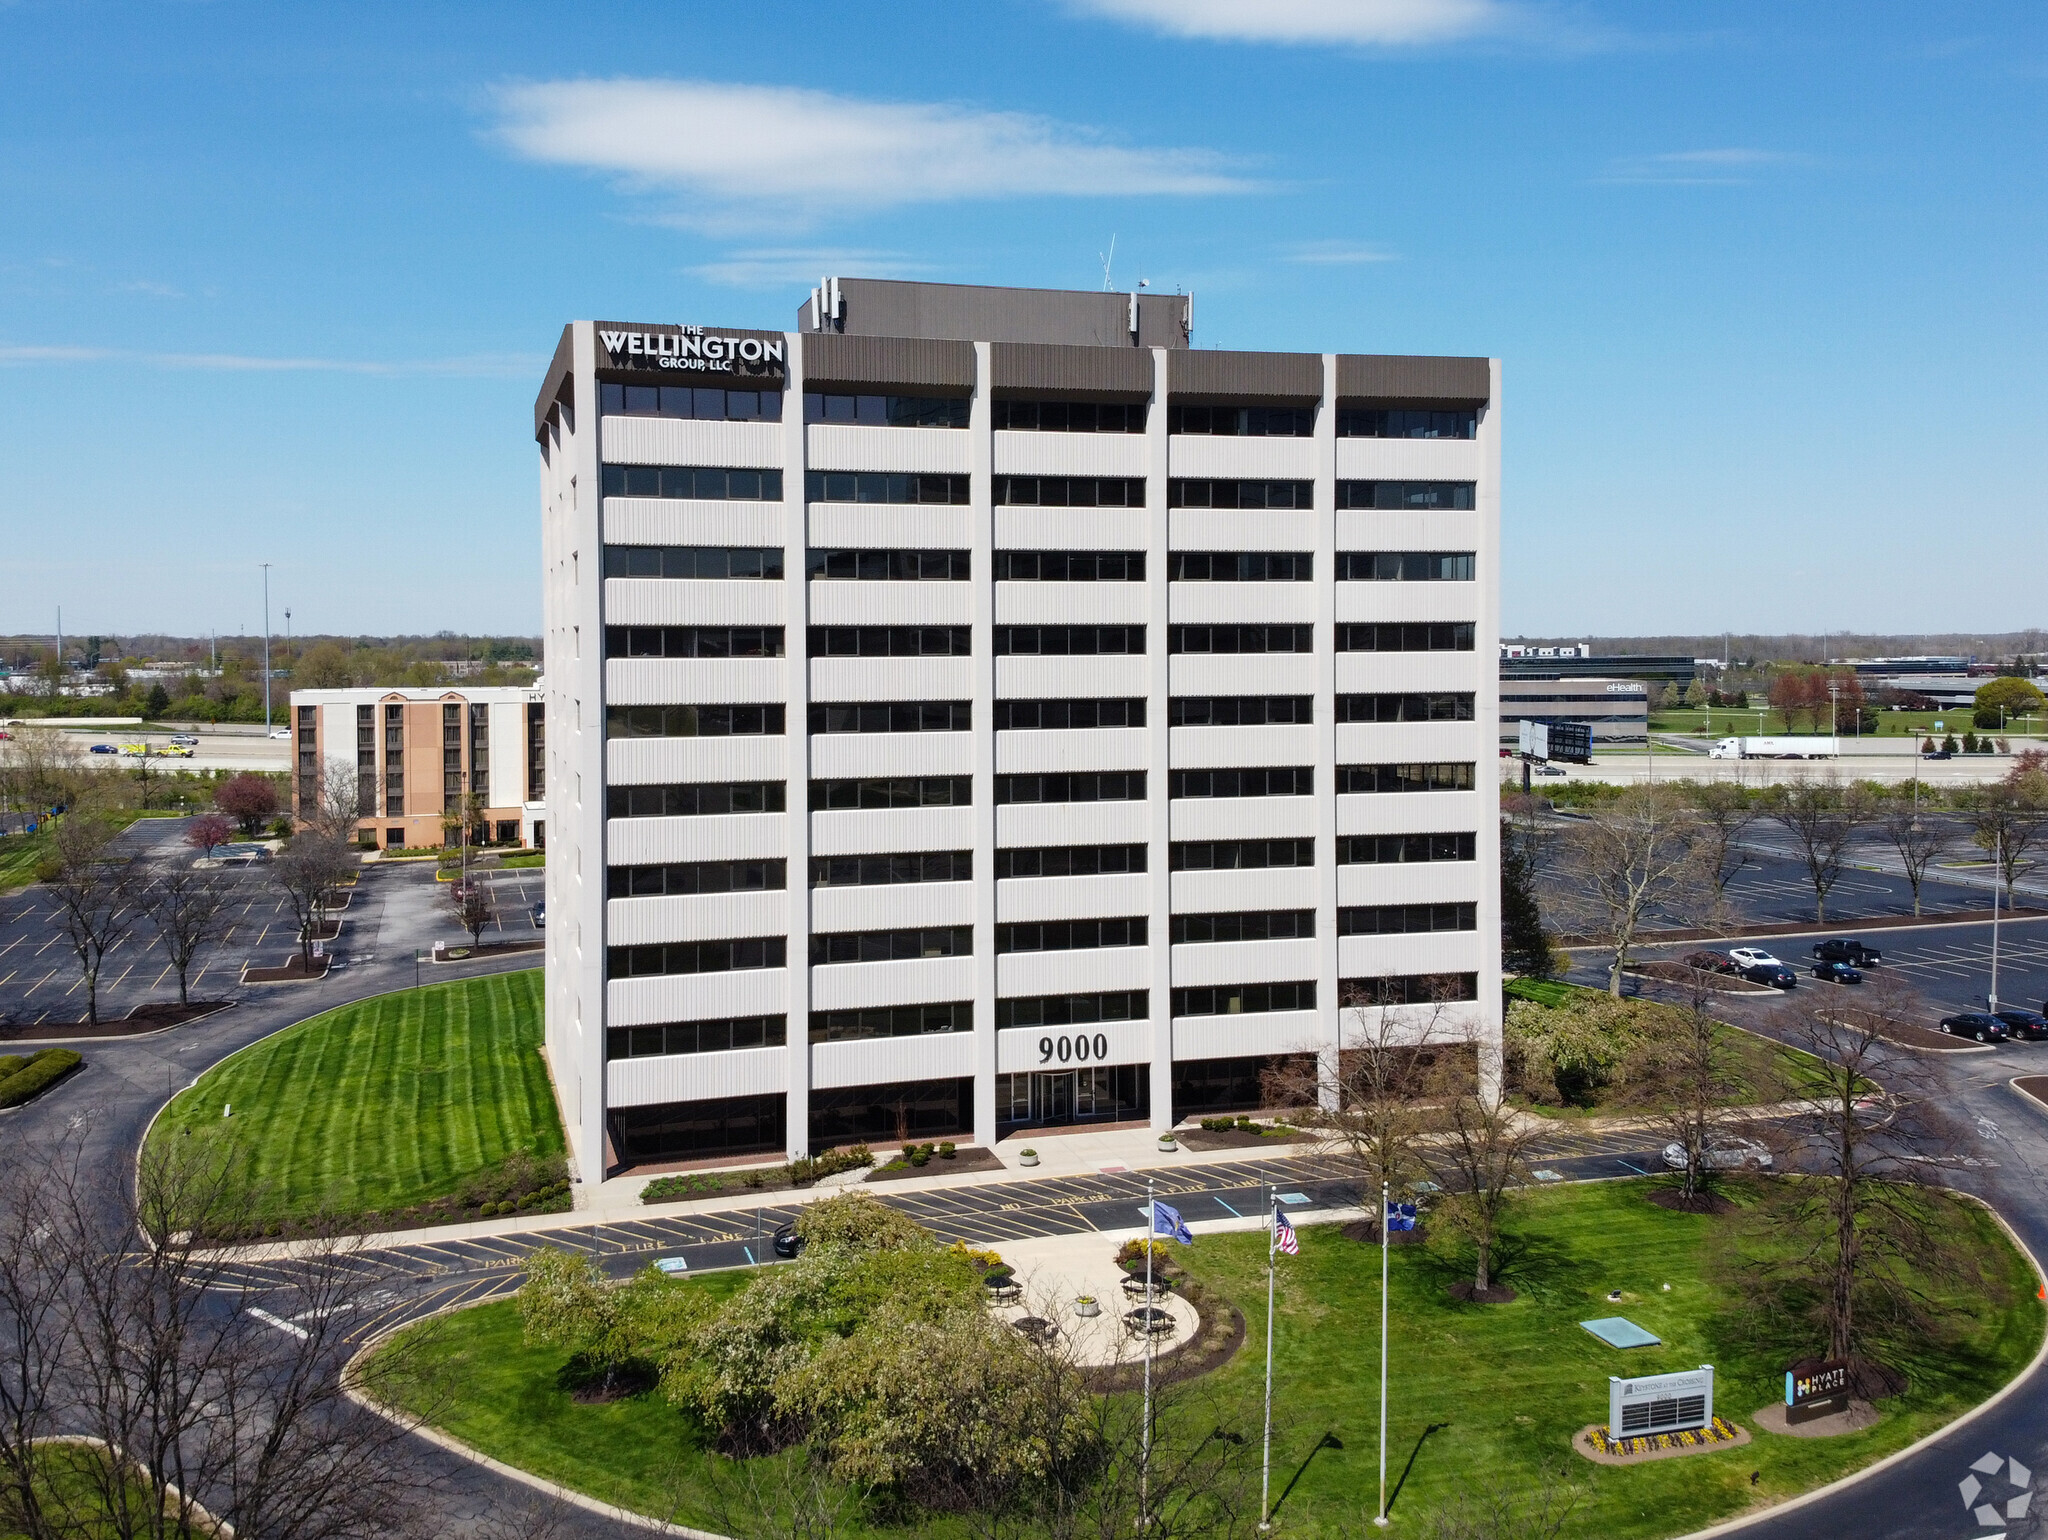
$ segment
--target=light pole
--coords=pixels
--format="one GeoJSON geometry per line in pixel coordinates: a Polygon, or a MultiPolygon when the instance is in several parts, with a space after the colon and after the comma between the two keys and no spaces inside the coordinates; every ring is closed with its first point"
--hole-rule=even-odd
{"type": "Polygon", "coordinates": [[[270,615],[268,601],[268,572],[271,564],[265,562],[262,566],[263,578],[263,602],[265,627],[263,650],[265,721],[266,739],[272,728],[270,636],[270,615]]]}
{"type": "Polygon", "coordinates": [[[1992,939],[1988,1007],[1991,1014],[1996,1015],[1998,1007],[1997,984],[1999,953],[1999,888],[2002,871],[2002,833],[1994,836],[1992,939]]]}

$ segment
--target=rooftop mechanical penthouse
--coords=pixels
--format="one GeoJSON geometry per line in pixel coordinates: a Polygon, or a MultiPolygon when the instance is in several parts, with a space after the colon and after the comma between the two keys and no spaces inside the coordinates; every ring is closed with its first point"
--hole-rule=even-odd
{"type": "Polygon", "coordinates": [[[1365,1010],[1495,1041],[1499,1030],[1497,774],[1499,365],[1489,359],[1192,350],[1187,298],[839,279],[813,292],[793,332],[584,320],[566,327],[536,403],[545,550],[548,1050],[582,1173],[912,1138],[988,1143],[1022,1129],[1177,1120],[1260,1103],[1261,1072],[1290,1054],[1333,1059],[1365,1010]]]}

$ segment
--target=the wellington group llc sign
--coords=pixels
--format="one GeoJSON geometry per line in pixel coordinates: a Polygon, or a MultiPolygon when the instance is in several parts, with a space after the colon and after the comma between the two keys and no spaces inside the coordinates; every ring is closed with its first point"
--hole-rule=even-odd
{"type": "Polygon", "coordinates": [[[707,331],[700,327],[685,326],[672,331],[655,332],[599,330],[598,339],[614,366],[724,373],[786,371],[786,344],[782,337],[737,336],[707,331]]]}

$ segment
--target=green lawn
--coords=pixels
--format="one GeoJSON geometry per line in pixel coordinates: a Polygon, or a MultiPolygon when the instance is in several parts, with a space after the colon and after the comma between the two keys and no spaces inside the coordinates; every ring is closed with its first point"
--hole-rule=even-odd
{"type": "Polygon", "coordinates": [[[289,1217],[400,1208],[452,1193],[467,1177],[518,1149],[558,1156],[565,1146],[539,1047],[542,1033],[542,973],[534,969],[392,993],[325,1013],[272,1036],[222,1062],[169,1104],[151,1132],[152,1142],[227,1127],[247,1152],[268,1212],[289,1217]]]}
{"type": "MultiPolygon", "coordinates": [[[[1644,1201],[1645,1183],[1613,1182],[1531,1192],[1517,1216],[1503,1271],[1521,1297],[1508,1306],[1457,1305],[1445,1285],[1467,1275],[1465,1257],[1439,1245],[1393,1251],[1389,1482],[1409,1471],[1394,1508],[1397,1526],[1411,1527],[1460,1490],[1504,1480],[1525,1491],[1546,1470],[1561,1471],[1581,1496],[1564,1534],[1613,1540],[1679,1534],[1829,1481],[1898,1449],[1983,1399],[2031,1360],[2044,1323],[2028,1267],[1982,1210],[1958,1203],[1957,1224],[1989,1257],[2002,1303],[1974,1298],[1961,1339],[1900,1361],[1913,1383],[1871,1431],[1810,1441],[1754,1432],[1751,1446],[1628,1468],[1595,1467],[1570,1451],[1571,1435],[1606,1416],[1607,1376],[1716,1365],[1718,1411],[1737,1422],[1782,1396],[1782,1369],[1805,1345],[1790,1335],[1774,1337],[1742,1291],[1713,1281],[1730,1220],[1671,1213],[1644,1201]],[[1662,1336],[1663,1347],[1624,1353],[1605,1347],[1575,1323],[1619,1312],[1662,1336]]],[[[574,1404],[557,1382],[567,1353],[525,1347],[514,1303],[478,1307],[426,1325],[451,1403],[437,1403],[436,1422],[490,1454],[610,1501],[655,1512],[670,1489],[683,1493],[682,1520],[702,1524],[709,1462],[695,1426],[653,1392],[602,1408],[574,1404]]],[[[1283,1258],[1276,1361],[1274,1483],[1285,1528],[1324,1537],[1355,1533],[1371,1510],[1377,1481],[1378,1252],[1316,1226],[1303,1231],[1299,1257],[1283,1258]]],[[[1264,1242],[1256,1233],[1204,1237],[1178,1256],[1195,1276],[1245,1309],[1249,1345],[1211,1381],[1238,1428],[1256,1438],[1262,1370],[1264,1242]]],[[[709,1275],[686,1286],[730,1290],[748,1275],[709,1275]]]]}

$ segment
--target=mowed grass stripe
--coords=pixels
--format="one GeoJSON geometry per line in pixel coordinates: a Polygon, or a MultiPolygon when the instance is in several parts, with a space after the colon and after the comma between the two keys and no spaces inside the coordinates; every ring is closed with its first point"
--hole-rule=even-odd
{"type": "Polygon", "coordinates": [[[252,1177],[279,1215],[401,1207],[453,1193],[467,1177],[523,1147],[546,1157],[565,1147],[539,1048],[542,1034],[540,970],[525,970],[387,995],[324,1013],[268,1038],[217,1066],[169,1104],[150,1137],[157,1141],[191,1132],[226,1132],[246,1151],[252,1177]]]}

